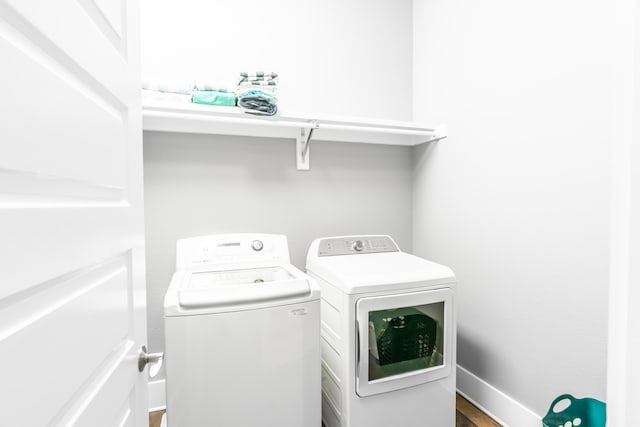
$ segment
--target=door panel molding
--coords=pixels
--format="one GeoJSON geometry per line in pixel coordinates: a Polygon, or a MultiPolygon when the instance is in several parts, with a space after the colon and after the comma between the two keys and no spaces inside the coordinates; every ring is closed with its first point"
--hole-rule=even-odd
{"type": "MultiPolygon", "coordinates": [[[[8,356],[0,368],[0,377],[4,379],[0,387],[0,399],[8,401],[16,384],[28,391],[32,400],[4,409],[4,416],[8,415],[8,419],[23,419],[27,425],[44,425],[50,423],[52,417],[63,419],[71,416],[74,404],[84,411],[87,404],[111,377],[115,369],[135,369],[131,361],[125,361],[125,357],[131,354],[135,339],[129,314],[133,308],[132,294],[127,292],[132,276],[130,272],[131,253],[106,262],[64,275],[3,299],[0,315],[0,353],[8,356]],[[38,411],[30,411],[29,406],[34,400],[41,405],[38,411]],[[50,393],[42,384],[55,387],[56,393],[50,393]],[[67,377],[66,372],[70,368],[78,375],[67,377]],[[25,370],[16,370],[14,366],[23,366],[25,370]],[[84,378],[79,384],[73,378],[84,378]]],[[[133,383],[130,371],[126,377],[133,383]]]]}
{"type": "Polygon", "coordinates": [[[105,37],[113,46],[116,50],[121,51],[123,44],[121,38],[120,30],[122,27],[122,22],[118,22],[115,17],[120,14],[120,19],[122,19],[121,4],[113,1],[109,2],[117,6],[119,10],[114,10],[110,13],[103,10],[103,6],[99,5],[94,0],[77,0],[79,5],[84,9],[88,16],[92,19],[94,23],[102,32],[105,37]],[[110,20],[107,16],[108,14],[112,15],[110,20]]]}
{"type": "Polygon", "coordinates": [[[137,369],[138,352],[146,340],[142,142],[139,81],[138,0],[60,0],[44,1],[0,0],[0,55],[7,65],[0,83],[0,115],[5,118],[0,125],[0,237],[0,259],[3,285],[0,289],[0,399],[3,404],[0,425],[144,425],[147,421],[147,373],[137,369]]]}
{"type": "Polygon", "coordinates": [[[52,305],[62,306],[66,301],[90,291],[106,280],[114,276],[130,270],[132,256],[131,251],[127,252],[66,273],[38,284],[24,288],[17,292],[0,294],[0,341],[7,335],[5,330],[10,324],[22,323],[16,319],[34,315],[33,311],[36,310],[43,315],[47,314],[41,309],[37,310],[40,305],[49,306],[49,311],[53,310],[52,305]],[[29,304],[29,306],[21,306],[21,304],[29,304]]]}
{"type": "Polygon", "coordinates": [[[120,186],[111,186],[88,182],[66,177],[55,176],[25,171],[0,168],[0,208],[10,209],[72,207],[90,206],[113,207],[122,207],[126,205],[124,188],[120,186]]]}
{"type": "Polygon", "coordinates": [[[16,47],[16,49],[24,53],[64,80],[70,81],[75,85],[80,84],[82,88],[87,90],[87,93],[94,93],[96,98],[102,100],[116,116],[120,116],[127,110],[127,106],[120,100],[126,98],[120,93],[113,93],[108,82],[104,83],[93,74],[82,62],[86,62],[89,58],[84,61],[80,61],[73,57],[46,34],[41,31],[33,23],[4,2],[0,0],[0,36],[16,47]]]}
{"type": "MultiPolygon", "coordinates": [[[[134,346],[134,342],[129,340],[123,340],[113,353],[98,366],[93,374],[51,420],[50,425],[70,426],[75,425],[79,426],[96,424],[96,419],[102,419],[101,414],[113,412],[117,414],[116,419],[131,412],[132,406],[131,393],[126,393],[125,402],[114,400],[102,399],[103,396],[121,388],[129,390],[133,389],[134,385],[126,371],[132,367],[126,360],[134,346]]],[[[117,424],[108,424],[104,425],[119,425],[117,424]]]]}
{"type": "MultiPolygon", "coordinates": [[[[92,184],[100,199],[104,199],[105,187],[124,187],[129,183],[127,144],[130,133],[129,110],[117,89],[110,90],[22,17],[4,4],[0,4],[0,45],[0,56],[21,72],[11,72],[0,83],[0,90],[6,98],[14,101],[0,103],[0,115],[11,118],[0,125],[6,144],[0,145],[0,168],[56,177],[66,177],[76,181],[84,181],[92,184]]],[[[61,190],[68,191],[69,184],[78,189],[77,182],[74,184],[40,180],[41,184],[51,188],[59,184],[61,190]]],[[[108,191],[112,202],[121,200],[124,196],[108,191]]],[[[126,86],[120,77],[114,88],[126,86]]],[[[9,192],[19,195],[19,188],[9,192]]],[[[5,185],[13,184],[13,176],[5,185]]]]}

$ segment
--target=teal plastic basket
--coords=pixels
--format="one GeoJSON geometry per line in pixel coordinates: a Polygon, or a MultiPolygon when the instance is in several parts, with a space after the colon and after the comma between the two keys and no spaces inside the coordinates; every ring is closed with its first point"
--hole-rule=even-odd
{"type": "Polygon", "coordinates": [[[600,401],[592,398],[587,398],[577,399],[569,394],[564,394],[557,397],[551,404],[547,415],[542,419],[543,427],[605,427],[606,423],[606,404],[600,401]],[[570,404],[558,413],[554,410],[559,403],[566,400],[570,404]]]}

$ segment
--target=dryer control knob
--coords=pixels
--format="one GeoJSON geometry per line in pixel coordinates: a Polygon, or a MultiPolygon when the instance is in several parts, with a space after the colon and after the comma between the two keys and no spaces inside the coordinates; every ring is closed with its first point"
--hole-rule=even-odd
{"type": "Polygon", "coordinates": [[[360,252],[364,250],[364,244],[361,240],[357,240],[353,245],[352,247],[354,251],[360,252]]]}
{"type": "Polygon", "coordinates": [[[261,251],[262,250],[264,246],[262,241],[258,240],[254,240],[251,245],[253,250],[257,251],[261,251]]]}

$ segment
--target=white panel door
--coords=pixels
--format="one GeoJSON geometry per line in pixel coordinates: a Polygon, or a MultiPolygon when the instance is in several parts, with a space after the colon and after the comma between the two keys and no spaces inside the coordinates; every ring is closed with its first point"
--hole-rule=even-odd
{"type": "Polygon", "coordinates": [[[139,91],[138,2],[129,0],[0,0],[0,251],[0,425],[13,427],[64,426],[147,426],[146,370],[142,375],[137,371],[137,354],[146,336],[145,311],[142,170],[142,142],[139,91]]]}

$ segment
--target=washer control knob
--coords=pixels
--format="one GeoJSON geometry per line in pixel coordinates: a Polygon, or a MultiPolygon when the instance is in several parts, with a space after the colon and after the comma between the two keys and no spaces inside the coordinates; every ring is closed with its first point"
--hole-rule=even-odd
{"type": "Polygon", "coordinates": [[[364,250],[364,244],[361,240],[357,240],[353,245],[352,247],[354,251],[360,252],[364,250]]]}
{"type": "Polygon", "coordinates": [[[262,241],[258,240],[254,240],[251,245],[252,249],[256,251],[260,251],[262,250],[264,246],[262,241]]]}

